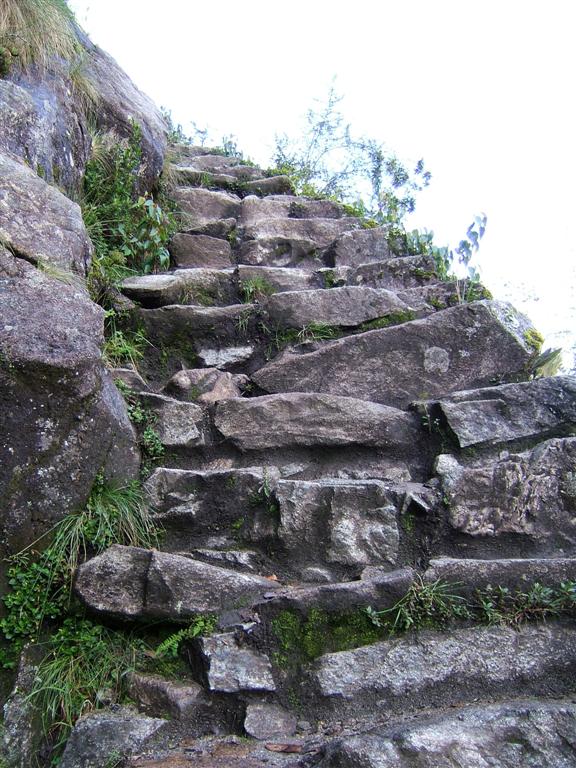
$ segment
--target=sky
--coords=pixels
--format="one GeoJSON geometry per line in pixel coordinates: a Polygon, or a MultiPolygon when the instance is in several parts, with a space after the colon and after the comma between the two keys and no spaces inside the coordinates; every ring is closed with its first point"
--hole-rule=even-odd
{"type": "Polygon", "coordinates": [[[457,245],[476,214],[484,212],[489,220],[477,260],[483,280],[497,298],[506,299],[528,314],[546,337],[546,346],[564,347],[565,368],[574,366],[572,347],[576,344],[576,241],[574,180],[576,176],[576,107],[573,99],[576,52],[573,37],[576,20],[575,0],[358,0],[291,0],[290,4],[260,0],[214,0],[210,3],[178,0],[68,0],[78,19],[94,41],[110,53],[143,91],[169,110],[188,133],[194,122],[218,139],[234,134],[245,155],[266,166],[270,160],[276,134],[298,135],[306,109],[325,99],[332,83],[343,98],[341,108],[354,133],[382,141],[408,164],[423,157],[433,177],[430,186],[421,193],[408,226],[433,230],[439,244],[457,245]]]}

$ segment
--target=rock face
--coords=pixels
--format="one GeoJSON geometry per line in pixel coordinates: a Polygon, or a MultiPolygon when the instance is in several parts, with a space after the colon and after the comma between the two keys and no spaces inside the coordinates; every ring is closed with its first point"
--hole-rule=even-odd
{"type": "Polygon", "coordinates": [[[287,352],[254,374],[253,378],[260,387],[269,392],[323,392],[336,395],[356,396],[397,407],[405,407],[424,393],[450,392],[468,386],[488,385],[495,377],[520,376],[532,353],[524,337],[530,326],[527,320],[502,304],[486,302],[458,306],[424,319],[335,341],[307,354],[287,352]]]}
{"type": "Polygon", "coordinates": [[[0,448],[0,492],[3,498],[2,549],[4,553],[15,552],[36,539],[66,514],[85,503],[97,474],[102,470],[108,478],[123,482],[138,474],[139,456],[135,436],[127,416],[125,404],[102,365],[99,347],[102,342],[102,310],[91,302],[81,286],[62,282],[4,252],[0,268],[0,448]]]}

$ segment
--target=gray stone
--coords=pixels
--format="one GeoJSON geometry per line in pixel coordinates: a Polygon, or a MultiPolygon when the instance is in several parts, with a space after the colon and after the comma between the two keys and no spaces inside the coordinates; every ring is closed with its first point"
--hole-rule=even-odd
{"type": "Polygon", "coordinates": [[[206,366],[225,370],[239,364],[247,362],[254,354],[255,348],[249,344],[244,346],[228,347],[217,349],[200,349],[198,352],[198,359],[206,366]]]}
{"type": "Polygon", "coordinates": [[[347,266],[357,267],[361,265],[373,262],[385,262],[395,257],[388,244],[388,231],[386,227],[366,229],[345,233],[338,238],[329,250],[327,257],[329,265],[338,267],[347,266]]]}
{"type": "Polygon", "coordinates": [[[419,410],[426,411],[433,417],[438,409],[445,418],[461,449],[473,445],[489,444],[493,445],[517,439],[551,436],[576,430],[576,378],[567,375],[538,379],[528,382],[454,393],[448,397],[420,404],[419,410]]]}
{"type": "Polygon", "coordinates": [[[385,565],[389,568],[395,565],[398,556],[399,536],[397,520],[399,503],[398,495],[388,491],[385,484],[377,481],[365,482],[327,480],[315,482],[280,480],[275,487],[275,493],[279,506],[280,522],[278,528],[278,537],[291,560],[295,563],[307,562],[320,565],[324,562],[347,566],[385,565]]]}
{"type": "Polygon", "coordinates": [[[289,177],[280,175],[246,182],[245,187],[247,192],[250,193],[264,196],[269,195],[275,195],[286,194],[290,195],[294,193],[294,188],[292,182],[289,177]]]}
{"type": "Polygon", "coordinates": [[[147,383],[138,372],[132,368],[115,368],[111,370],[111,376],[115,383],[120,382],[135,392],[139,392],[147,390],[147,383]]]}
{"type": "Polygon", "coordinates": [[[420,440],[420,430],[414,416],[389,407],[357,399],[327,395],[315,395],[292,393],[244,399],[235,399],[222,402],[217,405],[214,422],[219,431],[242,451],[293,446],[340,446],[356,444],[384,448],[396,454],[416,451],[420,440]]]}
{"type": "MultiPolygon", "coordinates": [[[[225,239],[231,242],[235,237],[235,233],[237,222],[235,218],[231,217],[223,219],[211,220],[197,226],[190,227],[181,233],[194,236],[205,236],[217,239],[225,239]]],[[[201,264],[197,266],[210,266],[201,264]]],[[[182,227],[185,229],[185,222],[182,227]]]]}
{"type": "Polygon", "coordinates": [[[198,170],[216,173],[224,171],[228,172],[237,167],[250,168],[250,166],[240,166],[241,160],[238,156],[224,155],[211,152],[209,148],[199,147],[187,147],[185,151],[180,151],[177,157],[180,165],[186,166],[190,165],[198,170]]]}
{"type": "Polygon", "coordinates": [[[427,583],[433,583],[438,580],[458,584],[458,590],[473,595],[476,589],[484,589],[489,585],[506,587],[512,591],[517,590],[524,591],[536,583],[551,587],[557,587],[563,582],[576,580],[576,558],[522,559],[481,560],[477,559],[440,558],[431,560],[422,579],[427,583]]]}
{"type": "Polygon", "coordinates": [[[576,438],[551,439],[526,452],[517,454],[504,454],[501,458],[485,459],[477,466],[464,467],[452,456],[444,454],[438,457],[436,469],[442,480],[442,487],[448,507],[448,520],[453,530],[474,538],[507,537],[509,552],[513,550],[513,543],[541,556],[572,556],[576,551],[576,529],[574,523],[576,504],[576,438]],[[509,534],[514,534],[515,538],[510,540],[509,534]]]}
{"type": "Polygon", "coordinates": [[[184,402],[162,395],[143,392],[145,393],[140,393],[140,399],[144,407],[153,412],[155,416],[153,427],[159,439],[163,445],[171,447],[190,447],[202,445],[206,442],[203,427],[204,412],[202,408],[192,403],[184,402]]]}
{"type": "Polygon", "coordinates": [[[272,674],[272,667],[268,657],[247,646],[242,646],[239,642],[234,633],[223,633],[200,638],[194,642],[198,654],[204,681],[210,691],[228,693],[237,693],[241,691],[275,691],[276,687],[272,674]]]}
{"type": "Polygon", "coordinates": [[[186,216],[187,228],[191,229],[206,225],[219,219],[236,218],[240,215],[240,199],[236,196],[228,193],[211,191],[199,188],[179,187],[174,194],[175,200],[186,216]]]}
{"type": "Polygon", "coordinates": [[[134,673],[130,676],[129,685],[129,693],[131,697],[146,714],[154,716],[164,716],[168,715],[180,719],[194,714],[196,709],[204,700],[204,693],[202,688],[199,684],[192,681],[183,682],[165,679],[158,675],[149,675],[134,673]]]}
{"type": "Polygon", "coordinates": [[[236,294],[234,278],[234,273],[232,269],[219,270],[200,268],[180,269],[174,272],[155,275],[147,275],[131,277],[123,281],[121,288],[124,294],[137,301],[144,306],[153,308],[173,304],[206,306],[228,304],[233,302],[236,294]]]}
{"type": "Polygon", "coordinates": [[[35,264],[40,263],[44,265],[47,272],[64,281],[70,282],[73,278],[66,274],[72,271],[85,276],[89,267],[92,251],[92,247],[85,228],[79,206],[35,174],[29,167],[6,154],[0,153],[0,241],[17,255],[35,264]]]}
{"type": "Polygon", "coordinates": [[[138,475],[139,454],[124,402],[103,365],[99,347],[103,340],[103,311],[91,302],[82,287],[57,280],[20,259],[16,259],[5,253],[0,259],[0,488],[3,505],[0,539],[0,557],[19,551],[37,539],[68,513],[81,509],[88,497],[98,471],[103,471],[108,479],[124,483],[138,475]]]}
{"type": "Polygon", "coordinates": [[[125,619],[153,619],[186,620],[201,612],[214,612],[233,607],[239,602],[249,601],[280,588],[278,584],[263,577],[240,573],[197,561],[184,556],[115,545],[79,567],[74,590],[89,609],[104,615],[125,619]]]}
{"type": "Polygon", "coordinates": [[[329,746],[324,757],[318,764],[319,768],[413,768],[482,768],[518,768],[572,768],[575,764],[576,742],[576,706],[571,702],[528,701],[508,702],[481,708],[466,708],[456,713],[403,724],[336,742],[329,746]]]}
{"type": "Polygon", "coordinates": [[[266,307],[271,320],[279,325],[297,328],[313,323],[320,323],[332,326],[358,326],[365,322],[391,315],[403,315],[408,319],[413,319],[411,308],[390,291],[357,286],[339,288],[283,292],[270,297],[266,303],[266,307]]]}
{"type": "Polygon", "coordinates": [[[185,369],[178,372],[170,379],[163,390],[166,395],[189,400],[208,405],[224,399],[241,397],[241,386],[248,382],[248,377],[220,371],[215,368],[203,368],[201,369],[185,369]]]}
{"type": "Polygon", "coordinates": [[[284,218],[261,219],[249,225],[244,227],[244,237],[249,240],[270,239],[277,239],[313,242],[316,248],[323,248],[329,245],[338,237],[345,232],[360,228],[360,223],[358,219],[351,217],[344,217],[337,219],[331,218],[327,219],[315,218],[310,219],[284,218]]]}
{"type": "Polygon", "coordinates": [[[505,627],[458,629],[447,633],[424,631],[344,652],[328,654],[319,659],[311,678],[317,692],[335,709],[357,713],[369,711],[401,711],[406,713],[421,707],[448,706],[473,700],[478,697],[489,698],[503,693],[518,696],[567,693],[573,689],[571,670],[576,662],[576,630],[568,626],[527,625],[518,630],[505,627]]]}
{"type": "Polygon", "coordinates": [[[496,302],[476,302],[438,312],[427,318],[326,343],[319,349],[303,355],[300,349],[287,351],[251,376],[258,385],[267,392],[321,392],[359,397],[397,407],[405,407],[414,399],[450,392],[469,386],[482,386],[490,383],[494,377],[521,376],[532,352],[525,339],[526,332],[531,326],[525,317],[515,312],[510,305],[496,302]]]}
{"type": "Polygon", "coordinates": [[[280,738],[293,735],[296,731],[298,721],[295,716],[279,705],[268,703],[252,703],[247,706],[246,715],[244,722],[244,728],[247,733],[254,738],[261,740],[280,738]]]}
{"type": "Polygon", "coordinates": [[[265,267],[245,265],[241,264],[238,268],[238,276],[240,285],[252,280],[260,280],[270,287],[272,292],[295,291],[299,291],[322,286],[322,279],[308,271],[295,268],[288,269],[281,267],[265,267]]]}
{"type": "Polygon", "coordinates": [[[190,305],[172,305],[155,309],[142,309],[138,311],[138,317],[145,326],[148,337],[162,345],[174,343],[180,345],[184,339],[190,345],[197,339],[214,338],[232,340],[243,335],[242,329],[245,323],[247,331],[254,316],[256,308],[254,304],[238,304],[224,307],[202,307],[190,305]]]}
{"type": "Polygon", "coordinates": [[[184,233],[177,233],[172,239],[170,246],[170,251],[174,264],[178,267],[189,267],[220,269],[225,269],[230,267],[232,263],[232,255],[230,243],[224,239],[202,235],[192,235],[184,233]]]}
{"type": "Polygon", "coordinates": [[[36,644],[31,644],[24,647],[21,654],[17,673],[12,690],[3,708],[2,715],[2,730],[0,734],[0,765],[6,760],[5,765],[11,768],[30,768],[35,762],[42,739],[42,733],[41,714],[30,699],[37,673],[39,664],[42,659],[43,653],[41,646],[36,644]]]}
{"type": "Polygon", "coordinates": [[[245,227],[266,219],[281,218],[325,218],[341,218],[343,214],[342,206],[330,200],[311,200],[303,197],[286,195],[272,196],[263,199],[253,196],[246,197],[242,202],[242,208],[240,220],[240,224],[245,227]]]}
{"type": "Polygon", "coordinates": [[[421,287],[431,283],[436,283],[440,282],[437,275],[434,261],[431,256],[414,256],[412,257],[399,257],[385,262],[381,261],[363,264],[356,268],[349,280],[350,284],[366,285],[377,288],[384,288],[395,291],[421,287]]]}
{"type": "Polygon", "coordinates": [[[114,712],[93,712],[83,716],[77,722],[70,735],[60,764],[61,768],[109,768],[111,755],[126,758],[138,751],[146,741],[166,725],[166,720],[143,716],[127,708],[114,712]]]}
{"type": "Polygon", "coordinates": [[[284,237],[263,237],[256,240],[250,240],[242,242],[238,256],[238,263],[253,266],[284,268],[288,267],[303,270],[316,271],[325,266],[323,259],[315,241],[308,239],[288,239],[284,237]]]}

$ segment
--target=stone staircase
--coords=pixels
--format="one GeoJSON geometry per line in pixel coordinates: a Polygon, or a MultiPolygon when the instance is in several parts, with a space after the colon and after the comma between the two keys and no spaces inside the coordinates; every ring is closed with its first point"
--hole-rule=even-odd
{"type": "MultiPolygon", "coordinates": [[[[380,637],[362,609],[389,610],[416,583],[448,582],[467,595],[490,585],[525,589],[536,582],[553,587],[576,576],[576,380],[566,376],[529,380],[534,330],[524,315],[478,291],[474,302],[458,303],[456,284],[439,281],[430,257],[393,254],[383,231],[347,215],[339,204],[294,196],[285,177],[265,178],[259,169],[201,148],[180,147],[178,200],[188,225],[172,242],[174,270],[124,281],[123,293],[134,302],[133,317],[152,343],[140,372],[116,370],[150,414],[166,454],[145,483],[150,503],[166,534],[160,552],[117,546],[80,566],[75,592],[92,612],[115,621],[185,621],[202,612],[219,614],[217,633],[185,644],[191,679],[171,682],[153,675],[135,675],[130,686],[140,714],[130,714],[136,724],[169,715],[133,746],[133,768],[196,766],[359,766],[576,766],[576,628],[559,619],[520,627],[456,625],[450,632],[430,630],[380,637]]],[[[87,738],[106,739],[118,714],[83,717],[69,742],[63,768],[87,738]]]]}

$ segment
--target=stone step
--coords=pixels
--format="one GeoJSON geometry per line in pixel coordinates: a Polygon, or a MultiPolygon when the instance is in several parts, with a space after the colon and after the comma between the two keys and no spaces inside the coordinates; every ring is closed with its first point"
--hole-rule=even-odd
{"type": "Polygon", "coordinates": [[[555,376],[526,382],[453,393],[445,398],[417,403],[417,408],[421,415],[448,427],[461,449],[473,446],[494,447],[498,444],[534,438],[543,439],[548,437],[574,434],[576,430],[576,378],[568,376],[555,376]]]}
{"type": "Polygon", "coordinates": [[[572,700],[552,701],[530,699],[517,701],[506,701],[484,707],[467,707],[454,712],[432,714],[428,717],[380,728],[370,733],[333,741],[317,764],[319,768],[413,768],[456,768],[462,766],[490,766],[494,768],[516,768],[520,765],[538,768],[572,768],[576,763],[576,706],[572,700]]]}
{"type": "Polygon", "coordinates": [[[241,634],[234,632],[216,633],[207,637],[201,637],[190,644],[189,658],[195,675],[205,688],[212,693],[273,692],[277,689],[272,672],[272,665],[267,655],[250,646],[248,629],[241,634]]]}
{"type": "Polygon", "coordinates": [[[384,263],[397,258],[397,254],[393,253],[389,245],[389,233],[387,228],[383,227],[360,229],[350,232],[345,232],[331,244],[326,253],[326,263],[332,267],[338,267],[347,266],[357,268],[368,263],[384,263]]]}
{"type": "Polygon", "coordinates": [[[233,264],[232,252],[230,242],[224,238],[211,237],[207,235],[193,235],[185,233],[178,233],[171,238],[170,251],[173,263],[176,267],[193,268],[224,269],[230,268],[233,264]]]}
{"type": "Polygon", "coordinates": [[[339,288],[283,292],[272,296],[264,303],[270,321],[280,327],[300,328],[312,324],[320,324],[337,327],[357,327],[379,319],[383,327],[415,319],[416,313],[413,308],[398,298],[396,294],[390,291],[360,286],[348,286],[339,288]]]}
{"type": "Polygon", "coordinates": [[[525,378],[527,365],[533,352],[527,340],[533,328],[528,319],[505,303],[484,301],[458,306],[437,312],[429,317],[389,328],[367,332],[325,343],[319,348],[309,352],[304,348],[288,350],[253,374],[252,378],[261,389],[268,392],[318,392],[357,397],[405,409],[414,400],[441,395],[469,387],[487,386],[497,379],[525,378]]]}
{"type": "Polygon", "coordinates": [[[167,273],[131,277],[123,281],[121,289],[124,294],[146,308],[156,308],[169,305],[220,306],[237,303],[237,289],[235,271],[231,268],[223,269],[191,268],[181,269],[167,273]]]}
{"type": "Polygon", "coordinates": [[[368,261],[355,268],[351,267],[340,267],[339,269],[352,270],[348,280],[349,284],[366,285],[376,288],[385,288],[391,290],[402,290],[420,287],[433,283],[440,282],[436,270],[436,266],[431,256],[414,256],[410,257],[399,257],[383,261],[368,261]]]}
{"type": "Polygon", "coordinates": [[[264,220],[293,218],[300,219],[311,219],[315,218],[328,219],[338,219],[344,216],[344,209],[339,204],[329,200],[314,200],[299,196],[285,195],[272,195],[263,199],[253,196],[246,197],[243,201],[239,224],[243,227],[248,227],[264,220]]]}
{"type": "Polygon", "coordinates": [[[576,628],[566,625],[548,624],[544,625],[526,625],[517,630],[503,626],[457,629],[450,632],[422,631],[351,650],[328,654],[319,658],[310,673],[311,693],[316,696],[316,712],[321,718],[323,710],[337,717],[380,716],[391,713],[411,713],[425,708],[454,706],[480,700],[488,701],[500,696],[560,696],[575,692],[576,628]]]}
{"type": "Polygon", "coordinates": [[[228,193],[208,190],[200,188],[177,187],[173,194],[175,201],[185,217],[186,225],[188,229],[203,227],[223,219],[233,218],[237,220],[241,211],[241,201],[238,196],[228,193]]]}
{"type": "Polygon", "coordinates": [[[263,295],[288,291],[297,291],[323,287],[325,282],[321,271],[314,273],[307,270],[295,268],[273,267],[254,266],[239,264],[238,269],[239,286],[252,287],[263,295]]]}
{"type": "Polygon", "coordinates": [[[217,405],[214,417],[214,424],[223,436],[242,451],[258,450],[296,446],[342,446],[358,444],[386,450],[399,457],[421,450],[422,434],[418,418],[395,408],[353,398],[319,394],[288,393],[244,399],[235,399],[221,402],[217,405]]]}
{"type": "Polygon", "coordinates": [[[450,454],[441,454],[436,461],[436,471],[441,480],[440,487],[445,503],[448,528],[443,546],[445,554],[450,544],[452,552],[466,552],[468,556],[499,557],[503,551],[510,557],[573,557],[576,553],[576,529],[574,523],[574,512],[576,501],[576,487],[574,469],[576,458],[576,438],[553,438],[519,454],[504,452],[500,456],[482,457],[469,463],[450,454]]]}
{"type": "Polygon", "coordinates": [[[244,606],[280,589],[278,582],[256,575],[242,573],[195,560],[188,556],[118,545],[114,545],[103,553],[87,561],[78,568],[74,589],[77,596],[89,610],[99,615],[127,621],[158,620],[185,622],[199,613],[215,613],[244,606]]]}
{"type": "Polygon", "coordinates": [[[229,187],[237,188],[245,182],[263,178],[263,173],[260,168],[242,165],[214,168],[210,170],[204,170],[195,163],[177,166],[174,170],[178,184],[184,186],[202,187],[214,189],[218,188],[225,189],[229,187]]]}
{"type": "Polygon", "coordinates": [[[202,405],[209,405],[224,399],[241,397],[243,390],[247,387],[249,380],[247,376],[240,374],[234,374],[211,367],[194,369],[183,369],[177,372],[165,385],[160,394],[177,399],[202,405]]]}

